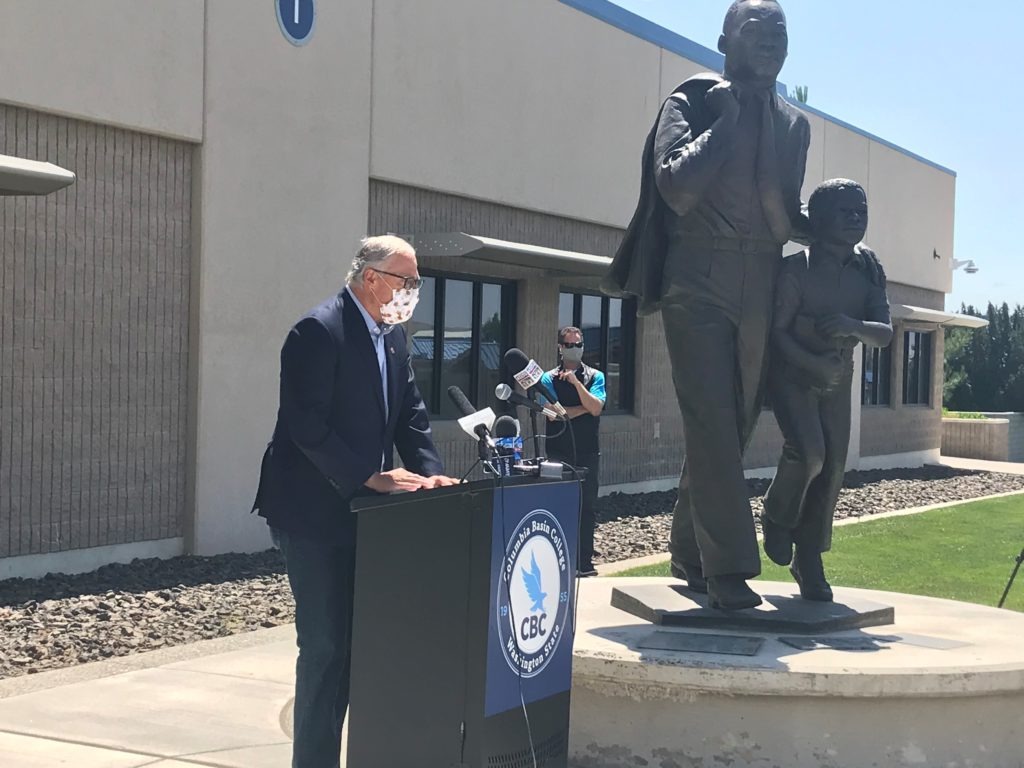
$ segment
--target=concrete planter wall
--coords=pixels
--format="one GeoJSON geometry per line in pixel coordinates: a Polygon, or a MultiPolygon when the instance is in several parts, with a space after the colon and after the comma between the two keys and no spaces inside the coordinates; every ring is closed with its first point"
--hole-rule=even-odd
{"type": "Polygon", "coordinates": [[[942,455],[997,461],[1024,461],[1024,413],[986,413],[986,419],[943,418],[942,455]]]}

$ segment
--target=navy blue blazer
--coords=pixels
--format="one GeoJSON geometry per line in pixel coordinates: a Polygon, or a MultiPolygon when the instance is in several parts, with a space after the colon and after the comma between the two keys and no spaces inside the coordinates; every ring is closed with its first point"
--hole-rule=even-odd
{"type": "Polygon", "coordinates": [[[409,470],[428,476],[443,474],[443,466],[434,446],[426,408],[415,382],[404,328],[398,327],[385,338],[389,411],[387,420],[376,353],[363,316],[347,289],[311,311],[291,329],[281,352],[280,402],[274,435],[264,455],[254,508],[275,528],[334,544],[354,543],[355,522],[349,503],[359,495],[375,495],[363,483],[380,468],[383,454],[385,471],[393,468],[393,447],[409,470]]]}

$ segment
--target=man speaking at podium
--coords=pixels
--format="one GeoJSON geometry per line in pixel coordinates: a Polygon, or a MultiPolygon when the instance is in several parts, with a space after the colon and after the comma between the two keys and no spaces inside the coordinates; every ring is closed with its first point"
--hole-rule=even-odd
{"type": "Polygon", "coordinates": [[[434,488],[458,483],[446,476],[433,442],[426,409],[414,380],[403,324],[411,318],[421,284],[414,248],[399,237],[385,236],[364,239],[341,292],[313,309],[291,329],[281,351],[280,402],[274,435],[263,459],[255,507],[267,519],[275,543],[283,553],[295,605],[298,654],[294,711],[293,768],[338,768],[342,728],[348,705],[355,545],[355,518],[348,507],[355,496],[434,488]],[[397,450],[406,468],[393,468],[393,448],[397,450]]]}

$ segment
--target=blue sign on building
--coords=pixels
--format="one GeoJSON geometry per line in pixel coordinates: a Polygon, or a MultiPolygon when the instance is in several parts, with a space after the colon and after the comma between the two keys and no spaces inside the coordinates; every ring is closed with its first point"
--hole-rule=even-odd
{"type": "Polygon", "coordinates": [[[314,0],[275,0],[278,20],[283,34],[293,45],[300,46],[306,44],[312,36],[315,19],[315,13],[314,0]]]}

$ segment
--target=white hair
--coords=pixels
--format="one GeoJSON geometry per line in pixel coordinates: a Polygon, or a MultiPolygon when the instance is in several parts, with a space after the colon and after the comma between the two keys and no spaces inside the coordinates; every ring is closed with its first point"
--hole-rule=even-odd
{"type": "Polygon", "coordinates": [[[351,284],[361,285],[364,273],[367,268],[379,267],[383,265],[393,256],[404,253],[415,253],[414,248],[402,238],[392,235],[365,237],[361,242],[361,247],[354,259],[346,278],[346,283],[351,284]]]}

